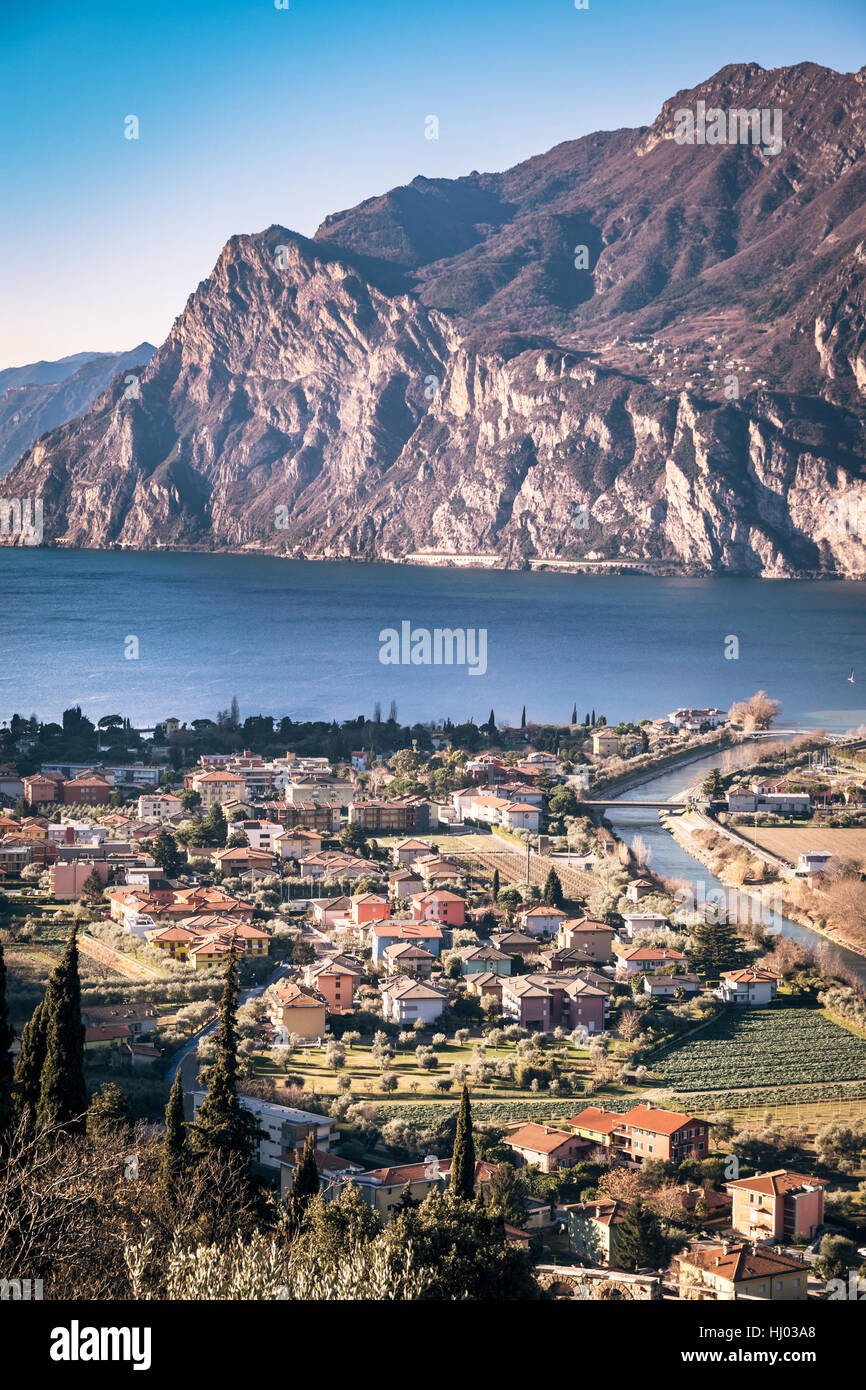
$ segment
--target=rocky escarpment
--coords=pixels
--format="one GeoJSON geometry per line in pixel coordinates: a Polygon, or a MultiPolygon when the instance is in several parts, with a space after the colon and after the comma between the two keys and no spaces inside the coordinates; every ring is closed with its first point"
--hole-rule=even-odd
{"type": "Polygon", "coordinates": [[[398,559],[413,555],[496,556],[502,564],[652,560],[701,572],[866,575],[866,487],[863,482],[866,375],[866,93],[862,73],[841,75],[807,64],[768,73],[751,63],[728,68],[700,87],[671,99],[651,128],[590,135],[501,174],[415,182],[329,219],[311,241],[279,228],[232,239],[131,391],[119,377],[83,415],[39,439],[23,456],[4,486],[8,496],[42,496],[46,537],[62,544],[250,548],[291,555],[398,559]],[[785,141],[777,156],[753,146],[687,147],[673,139],[677,110],[698,103],[783,110],[785,141]]]}

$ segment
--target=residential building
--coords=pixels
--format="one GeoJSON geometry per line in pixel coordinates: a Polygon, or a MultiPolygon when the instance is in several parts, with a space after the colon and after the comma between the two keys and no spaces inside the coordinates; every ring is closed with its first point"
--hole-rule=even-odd
{"type": "Polygon", "coordinates": [[[70,901],[80,897],[86,880],[94,870],[105,885],[108,881],[111,867],[106,860],[76,860],[67,862],[58,861],[49,867],[49,891],[53,897],[59,900],[70,901]]]}
{"type": "Polygon", "coordinates": [[[423,797],[404,797],[387,800],[357,800],[349,803],[349,823],[359,823],[367,832],[384,835],[429,830],[429,804],[423,797]]]}
{"type": "MultiPolygon", "coordinates": [[[[407,1185],[413,1199],[420,1203],[434,1188],[445,1192],[450,1178],[451,1160],[431,1156],[420,1162],[391,1166],[360,1173],[353,1177],[364,1199],[372,1209],[378,1213],[386,1225],[400,1206],[403,1192],[407,1185]]],[[[496,1165],[477,1160],[475,1172],[475,1189],[489,1182],[497,1171],[496,1165]]]]}
{"type": "Polygon", "coordinates": [[[618,942],[613,945],[613,951],[618,974],[628,976],[642,972],[656,974],[666,966],[674,966],[679,970],[687,965],[687,957],[683,952],[670,948],[624,946],[618,942]]]}
{"type": "Polygon", "coordinates": [[[645,976],[643,983],[643,992],[654,998],[677,998],[679,990],[685,996],[690,996],[699,992],[701,988],[701,981],[698,976],[685,974],[677,975],[652,974],[645,976]]]}
{"type": "Polygon", "coordinates": [[[430,979],[433,965],[436,958],[432,953],[420,946],[409,942],[398,942],[385,948],[383,957],[388,975],[408,974],[421,979],[430,979]]]}
{"type": "Polygon", "coordinates": [[[107,804],[110,798],[112,787],[107,778],[92,772],[81,772],[70,780],[63,782],[61,789],[63,804],[97,805],[107,804]]]}
{"type": "Polygon", "coordinates": [[[733,1201],[731,1223],[734,1230],[754,1242],[771,1241],[787,1244],[797,1238],[814,1239],[824,1223],[824,1191],[827,1181],[785,1169],[778,1169],[724,1184],[733,1201]]]}
{"type": "Polygon", "coordinates": [[[429,842],[416,838],[409,838],[401,841],[392,847],[392,857],[396,865],[404,865],[411,864],[419,855],[432,854],[432,846],[429,842]]]}
{"type": "Polygon", "coordinates": [[[623,920],[622,935],[632,941],[636,933],[641,930],[655,931],[668,925],[667,920],[664,915],[657,913],[628,912],[622,914],[623,920]]]}
{"type": "MultiPolygon", "coordinates": [[[[254,1159],[263,1170],[279,1173],[282,1159],[287,1151],[302,1149],[309,1133],[315,1134],[317,1151],[328,1152],[334,1142],[336,1122],[330,1117],[240,1094],[240,1104],[255,1117],[260,1130],[254,1159]]],[[[196,1116],[205,1097],[206,1091],[191,1092],[192,1118],[196,1116]]],[[[188,1103],[185,1096],[185,1109],[188,1103]]]]}
{"type": "Polygon", "coordinates": [[[326,1000],[320,993],[287,979],[283,979],[268,987],[263,997],[269,1019],[275,1028],[284,1030],[290,1037],[293,1033],[304,1039],[324,1037],[326,1030],[326,1000]]]}
{"type": "Polygon", "coordinates": [[[393,976],[380,984],[384,1018],[404,1026],[410,1026],[419,1020],[428,1023],[434,1022],[448,1006],[449,998],[447,992],[410,976],[393,976]]]}
{"type": "Polygon", "coordinates": [[[362,925],[390,918],[392,908],[386,897],[370,892],[352,896],[350,914],[353,925],[362,925]]]}
{"type": "Polygon", "coordinates": [[[576,1134],[543,1124],[527,1123],[504,1135],[503,1142],[510,1147],[523,1163],[538,1166],[542,1172],[550,1173],[558,1168],[572,1166],[590,1147],[586,1140],[576,1134]]]}
{"type": "Polygon", "coordinates": [[[737,970],[722,972],[719,986],[715,993],[726,1003],[741,1007],[763,1007],[775,998],[780,981],[780,977],[770,970],[757,967],[751,967],[737,970]]]}
{"type": "Polygon", "coordinates": [[[565,1126],[598,1148],[607,1149],[615,1148],[617,1143],[615,1133],[623,1118],[619,1113],[609,1112],[590,1105],[566,1122],[565,1126]]]}
{"type": "Polygon", "coordinates": [[[48,776],[41,773],[22,777],[24,798],[31,806],[46,805],[62,802],[62,785],[64,779],[58,776],[48,776]]]}
{"type": "Polygon", "coordinates": [[[339,1014],[353,1012],[355,993],[362,976],[362,970],[359,964],[343,956],[331,956],[323,960],[309,964],[304,968],[304,984],[323,998],[330,1013],[339,1014]]]}
{"type": "Polygon", "coordinates": [[[491,996],[501,1008],[502,994],[502,976],[491,971],[482,971],[466,976],[465,985],[468,993],[481,1000],[486,996],[491,996]]]}
{"type": "Polygon", "coordinates": [[[391,919],[387,921],[374,921],[370,929],[370,943],[374,963],[380,963],[388,946],[403,942],[420,946],[434,956],[439,957],[443,932],[436,922],[431,921],[413,922],[403,919],[391,919]]]}
{"type": "Polygon", "coordinates": [[[180,815],[183,811],[183,804],[180,797],[166,791],[165,793],[143,793],[139,796],[137,804],[138,816],[141,821],[158,823],[173,816],[180,815]]]}
{"type": "Polygon", "coordinates": [[[555,935],[563,922],[567,921],[568,914],[559,908],[551,907],[544,904],[537,904],[532,907],[518,914],[518,919],[521,929],[529,935],[550,937],[555,935]]]}
{"type": "Polygon", "coordinates": [[[708,1122],[682,1113],[663,1110],[650,1103],[635,1106],[620,1117],[618,1143],[627,1158],[639,1163],[651,1158],[676,1165],[688,1158],[704,1158],[708,1156],[710,1126],[708,1122]]]}
{"type": "Polygon", "coordinates": [[[159,1015],[153,1006],[141,1003],[98,1006],[86,1006],[82,1011],[82,1020],[88,1028],[113,1025],[123,1025],[126,1029],[129,1037],[138,1038],[157,1029],[159,1022],[159,1015]]]}
{"type": "Polygon", "coordinates": [[[591,1034],[604,1031],[607,997],[603,991],[589,984],[578,976],[562,972],[544,972],[502,978],[502,1011],[517,1023],[531,1031],[547,1032],[559,1026],[569,1029],[584,1028],[591,1034]]]}
{"type": "Polygon", "coordinates": [[[594,756],[615,756],[620,754],[622,747],[623,739],[612,730],[604,727],[598,732],[592,734],[592,751],[594,756]]]}
{"type": "Polygon", "coordinates": [[[224,805],[234,799],[244,800],[246,785],[242,776],[226,771],[210,770],[191,774],[190,780],[190,789],[198,793],[202,799],[202,810],[206,812],[215,804],[224,805]]]}
{"type": "Polygon", "coordinates": [[[556,938],[558,948],[574,948],[582,950],[589,959],[597,963],[605,963],[611,959],[614,930],[609,924],[600,920],[584,917],[577,919],[566,919],[559,925],[556,938]]]}
{"type": "Polygon", "coordinates": [[[748,1243],[727,1243],[690,1246],[672,1260],[671,1270],[680,1298],[689,1300],[702,1299],[724,1301],[751,1300],[798,1301],[807,1299],[808,1267],[805,1262],[766,1250],[756,1250],[748,1243]]]}
{"type": "MultiPolygon", "coordinates": [[[[348,1183],[356,1180],[358,1175],[364,1171],[363,1165],[346,1159],[336,1154],[316,1148],[313,1155],[319,1175],[320,1187],[320,1195],[327,1201],[333,1201],[345,1188],[348,1183]]],[[[297,1167],[303,1154],[303,1146],[287,1151],[279,1155],[278,1161],[280,1169],[280,1198],[284,1199],[292,1194],[297,1167]]]]}
{"type": "Polygon", "coordinates": [[[413,895],[410,901],[413,920],[417,922],[433,921],[452,928],[464,927],[466,906],[464,898],[446,889],[435,889],[425,893],[413,895]]]}
{"type": "Polygon", "coordinates": [[[518,801],[507,804],[502,812],[501,823],[507,828],[513,831],[520,830],[527,830],[534,833],[540,829],[541,813],[538,808],[526,802],[518,801]]]}
{"type": "Polygon", "coordinates": [[[218,871],[228,876],[235,876],[255,870],[266,873],[273,872],[275,866],[273,852],[259,851],[246,845],[214,850],[212,854],[212,862],[218,871]]]}
{"type": "Polygon", "coordinates": [[[498,950],[491,945],[467,946],[460,951],[461,969],[464,976],[469,976],[478,972],[490,972],[500,975],[511,975],[512,957],[498,950]]]}
{"type": "Polygon", "coordinates": [[[397,901],[409,899],[420,892],[423,887],[423,879],[417,871],[407,868],[402,868],[388,871],[389,890],[392,897],[397,901]]]}
{"type": "Polygon", "coordinates": [[[567,1216],[567,1226],[570,1251],[589,1256],[595,1263],[616,1267],[619,1263],[619,1232],[626,1219],[629,1204],[619,1200],[607,1199],[593,1202],[567,1204],[564,1209],[567,1216]]]}

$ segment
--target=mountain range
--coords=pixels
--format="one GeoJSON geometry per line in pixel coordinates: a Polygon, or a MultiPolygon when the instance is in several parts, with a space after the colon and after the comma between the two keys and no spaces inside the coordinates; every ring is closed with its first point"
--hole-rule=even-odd
{"type": "Polygon", "coordinates": [[[83,413],[111,383],[118,373],[146,366],[156,349],[152,344],[143,342],[130,351],[117,353],[79,353],[54,362],[43,361],[16,368],[0,370],[0,477],[5,474],[35,439],[83,413]]]}
{"type": "Polygon", "coordinates": [[[123,371],[61,421],[86,362],[62,382],[9,384],[0,400],[0,443],[6,457],[29,431],[28,445],[4,481],[6,496],[43,497],[45,540],[66,545],[245,549],[316,558],[403,559],[517,565],[639,562],[691,573],[866,576],[866,69],[844,75],[811,63],[770,70],[738,63],[668,100],[651,126],[594,133],[500,172],[414,181],[327,218],[311,239],[279,227],[231,238],[157,350],[144,345],[134,392],[123,371]],[[682,143],[682,112],[778,114],[779,152],[762,143],[682,143]],[[28,418],[8,424],[2,405],[15,390],[26,393],[28,418]]]}

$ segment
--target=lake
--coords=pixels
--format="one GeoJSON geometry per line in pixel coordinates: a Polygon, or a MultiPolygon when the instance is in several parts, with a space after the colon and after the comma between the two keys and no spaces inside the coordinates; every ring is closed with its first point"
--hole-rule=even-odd
{"type": "Polygon", "coordinates": [[[371,713],[377,700],[386,714],[393,698],[401,722],[475,718],[517,722],[525,704],[528,720],[566,722],[576,702],[579,718],[594,708],[611,722],[665,713],[681,705],[725,707],[761,688],[783,701],[783,724],[848,729],[866,721],[866,584],[854,582],[765,581],[739,578],[666,579],[431,568],[399,565],[291,561],[252,555],[72,551],[0,547],[2,665],[0,669],[0,719],[18,713],[56,719],[67,704],[79,703],[90,717],[120,712],[141,726],[170,715],[212,717],[237,695],[242,712],[341,719],[371,713]],[[486,632],[486,671],[473,675],[468,666],[381,664],[379,633],[407,622],[415,629],[463,628],[486,632]]]}

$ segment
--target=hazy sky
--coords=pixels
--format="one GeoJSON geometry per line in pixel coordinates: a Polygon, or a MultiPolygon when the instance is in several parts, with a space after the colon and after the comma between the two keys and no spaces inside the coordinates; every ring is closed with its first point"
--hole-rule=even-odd
{"type": "Polygon", "coordinates": [[[767,68],[807,59],[850,72],[866,63],[866,4],[861,0],[720,0],[700,7],[677,0],[591,0],[585,12],[562,0],[290,0],[287,10],[260,0],[0,0],[0,132],[4,214],[0,231],[0,367],[82,351],[128,348],[145,338],[158,344],[229,236],[278,222],[310,235],[324,216],[422,174],[450,176],[500,168],[595,129],[648,124],[665,98],[734,61],[757,61],[767,68]],[[140,139],[124,138],[124,120],[134,114],[140,121],[140,139]],[[427,115],[440,118],[438,142],[423,135],[427,115]]]}

